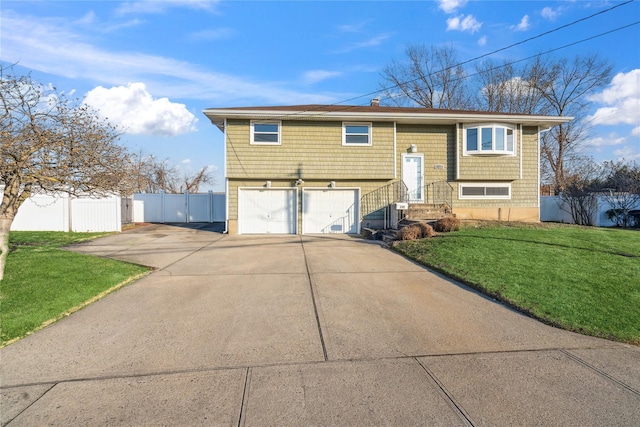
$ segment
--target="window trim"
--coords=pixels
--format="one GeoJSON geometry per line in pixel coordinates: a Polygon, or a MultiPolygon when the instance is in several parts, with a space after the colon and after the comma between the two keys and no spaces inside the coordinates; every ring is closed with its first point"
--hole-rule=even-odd
{"type": "MultiPolygon", "coordinates": [[[[352,147],[361,147],[372,146],[372,122],[342,122],[342,145],[352,147]],[[347,142],[347,126],[367,126],[368,133],[366,133],[368,142],[366,143],[359,143],[347,142]]],[[[363,133],[352,133],[348,135],[359,135],[357,136],[366,135],[363,133]]]]}
{"type": "Polygon", "coordinates": [[[459,183],[458,199],[463,200],[511,200],[512,196],[512,183],[479,182],[475,182],[473,183],[459,183]],[[504,196],[500,195],[486,195],[486,187],[501,188],[508,188],[508,195],[504,196]],[[463,195],[463,187],[485,188],[484,195],[463,195]]]}
{"type": "Polygon", "coordinates": [[[467,156],[490,155],[516,156],[517,150],[517,140],[516,136],[517,132],[517,127],[501,123],[479,123],[481,124],[463,125],[463,155],[467,156]],[[482,150],[483,140],[483,131],[491,128],[491,140],[492,146],[491,150],[482,150]],[[468,150],[468,131],[475,128],[476,134],[477,148],[474,150],[468,150]],[[503,143],[505,147],[502,151],[495,148],[496,140],[496,129],[504,129],[504,136],[503,143]],[[508,151],[508,131],[512,132],[513,149],[508,151]]]}
{"type": "Polygon", "coordinates": [[[282,125],[281,121],[273,120],[251,120],[250,125],[250,145],[281,145],[282,138],[281,140],[282,125]],[[255,132],[255,125],[260,125],[263,124],[271,124],[269,125],[277,124],[277,132],[255,132]],[[277,142],[255,141],[255,137],[256,133],[259,134],[271,135],[276,134],[277,136],[277,142]]]}

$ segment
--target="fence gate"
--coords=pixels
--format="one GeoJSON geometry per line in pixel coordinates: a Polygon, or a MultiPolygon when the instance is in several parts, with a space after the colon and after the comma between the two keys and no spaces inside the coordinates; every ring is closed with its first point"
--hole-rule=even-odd
{"type": "Polygon", "coordinates": [[[225,222],[225,194],[212,192],[191,194],[187,192],[180,194],[168,194],[161,192],[152,194],[141,193],[134,194],[134,203],[133,214],[134,222],[179,223],[206,222],[225,222]]]}

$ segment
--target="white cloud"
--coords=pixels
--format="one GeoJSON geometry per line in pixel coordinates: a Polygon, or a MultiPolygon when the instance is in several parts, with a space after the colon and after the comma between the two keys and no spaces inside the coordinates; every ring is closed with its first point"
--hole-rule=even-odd
{"type": "Polygon", "coordinates": [[[559,8],[554,10],[553,8],[549,7],[544,7],[541,12],[541,16],[546,19],[552,21],[554,21],[559,15],[559,8]]]}
{"type": "Polygon", "coordinates": [[[365,48],[373,47],[377,46],[381,44],[386,40],[391,37],[391,33],[384,33],[379,35],[378,35],[367,40],[360,42],[354,43],[344,48],[333,51],[333,53],[348,53],[354,50],[365,48]]]}
{"type": "Polygon", "coordinates": [[[620,136],[615,133],[610,134],[605,136],[600,136],[587,140],[586,143],[587,146],[595,147],[618,146],[624,144],[628,139],[620,136]]]}
{"type": "Polygon", "coordinates": [[[529,17],[528,15],[524,15],[519,24],[509,27],[512,29],[516,31],[525,31],[529,29],[530,28],[529,17]]]}
{"type": "Polygon", "coordinates": [[[324,80],[340,76],[344,73],[338,71],[316,70],[311,70],[304,73],[303,78],[306,83],[312,84],[317,83],[324,80]]]}
{"type": "Polygon", "coordinates": [[[215,11],[215,7],[219,2],[219,0],[142,0],[123,2],[116,11],[119,14],[130,14],[134,13],[143,14],[155,14],[162,13],[171,8],[179,8],[177,7],[209,11],[215,11]]]}
{"type": "Polygon", "coordinates": [[[439,0],[439,8],[445,12],[446,13],[451,13],[455,12],[458,8],[461,8],[465,6],[467,2],[467,0],[439,0]]]}
{"type": "Polygon", "coordinates": [[[165,57],[133,51],[112,51],[90,44],[65,21],[42,19],[32,16],[24,16],[2,10],[2,60],[36,70],[73,79],[78,78],[99,82],[105,85],[124,85],[133,81],[144,81],[154,94],[171,98],[205,99],[213,103],[232,103],[239,104],[248,100],[274,104],[332,103],[343,95],[324,95],[300,92],[283,87],[283,82],[251,81],[236,76],[203,69],[194,64],[165,57]]]}
{"type": "Polygon", "coordinates": [[[476,20],[476,18],[472,15],[460,15],[447,19],[447,31],[453,30],[462,31],[467,31],[473,34],[481,29],[482,23],[476,20]]]}
{"type": "Polygon", "coordinates": [[[617,156],[618,160],[625,160],[627,161],[640,160],[640,152],[637,146],[633,147],[634,146],[625,146],[619,149],[613,151],[614,155],[617,156]]]}
{"type": "Polygon", "coordinates": [[[487,37],[488,36],[482,36],[478,41],[478,45],[480,46],[484,46],[486,45],[488,40],[487,37]]]}
{"type": "Polygon", "coordinates": [[[127,134],[144,134],[168,136],[173,136],[194,131],[197,118],[187,110],[185,104],[173,103],[166,98],[160,98],[154,99],[151,94],[147,91],[144,83],[132,83],[125,86],[113,87],[109,89],[99,86],[88,92],[83,102],[99,111],[101,115],[107,118],[111,124],[123,129],[127,134]]]}
{"type": "Polygon", "coordinates": [[[362,31],[367,24],[367,22],[360,22],[362,23],[350,24],[346,24],[338,26],[338,30],[342,33],[358,33],[362,31]]]}
{"type": "Polygon", "coordinates": [[[80,24],[88,25],[93,24],[96,20],[96,16],[94,12],[90,11],[77,21],[76,22],[80,24]]]}
{"type": "Polygon", "coordinates": [[[191,40],[202,41],[207,41],[220,40],[232,38],[236,34],[235,30],[227,28],[221,28],[217,29],[205,30],[192,33],[188,36],[191,40]]]}
{"type": "Polygon", "coordinates": [[[635,69],[627,73],[618,73],[612,80],[608,87],[601,92],[590,97],[591,101],[597,102],[603,105],[589,118],[593,124],[600,125],[607,125],[626,124],[640,127],[640,69],[635,69]]]}

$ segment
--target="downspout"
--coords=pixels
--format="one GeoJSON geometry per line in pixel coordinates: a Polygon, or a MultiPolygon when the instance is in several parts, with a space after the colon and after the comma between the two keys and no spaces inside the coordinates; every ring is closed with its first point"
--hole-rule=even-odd
{"type": "Polygon", "coordinates": [[[223,233],[228,235],[229,211],[229,184],[227,174],[227,131],[228,127],[227,118],[224,119],[223,144],[223,154],[224,164],[223,171],[225,179],[225,217],[224,224],[225,224],[223,233]]]}
{"type": "MultiPolygon", "coordinates": [[[[518,132],[519,140],[520,153],[519,170],[520,174],[518,178],[523,179],[523,138],[522,133],[523,135],[523,129],[522,124],[518,124],[516,128],[518,132]]],[[[539,171],[538,174],[539,176],[539,171]]]]}
{"type": "Polygon", "coordinates": [[[459,142],[460,136],[460,123],[456,123],[456,135],[455,133],[456,141],[456,146],[455,144],[456,149],[455,162],[456,160],[455,166],[456,164],[456,180],[460,179],[459,173],[460,169],[459,164],[460,158],[459,160],[460,154],[460,140],[459,142]]]}
{"type": "Polygon", "coordinates": [[[393,122],[394,128],[394,134],[393,138],[394,148],[393,155],[394,175],[394,180],[398,179],[397,174],[397,126],[397,122],[395,121],[393,122]]]}

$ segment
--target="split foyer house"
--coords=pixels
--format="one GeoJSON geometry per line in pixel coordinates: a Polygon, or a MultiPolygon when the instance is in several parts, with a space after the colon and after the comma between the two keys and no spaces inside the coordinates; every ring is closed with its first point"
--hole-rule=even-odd
{"type": "Polygon", "coordinates": [[[359,233],[362,227],[380,227],[392,225],[400,210],[415,206],[440,206],[462,219],[479,219],[539,221],[539,142],[541,132],[571,119],[563,117],[379,106],[376,101],[370,106],[316,105],[221,108],[205,109],[204,114],[224,133],[227,229],[230,234],[263,234],[359,233]]]}

